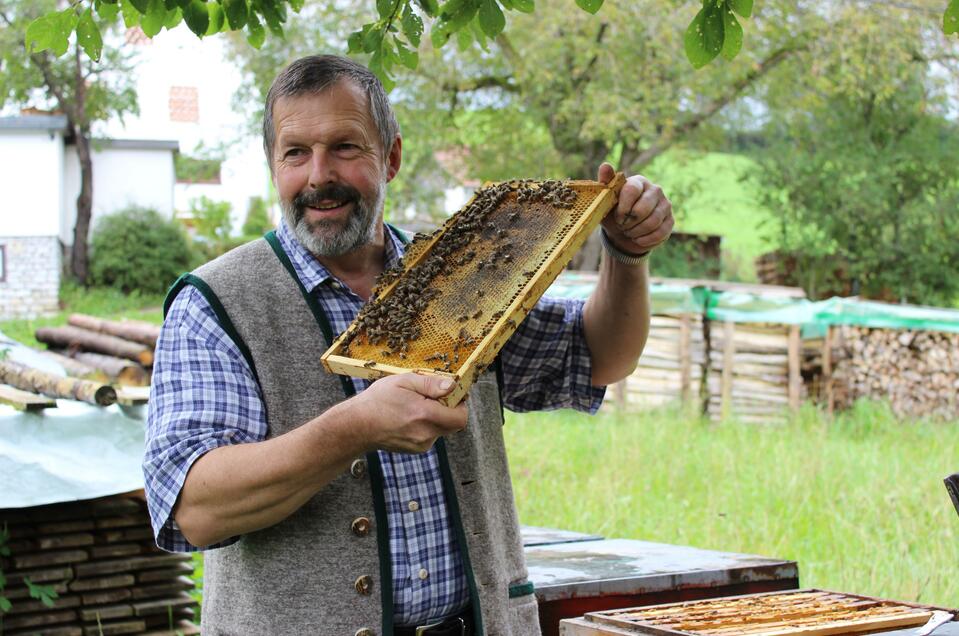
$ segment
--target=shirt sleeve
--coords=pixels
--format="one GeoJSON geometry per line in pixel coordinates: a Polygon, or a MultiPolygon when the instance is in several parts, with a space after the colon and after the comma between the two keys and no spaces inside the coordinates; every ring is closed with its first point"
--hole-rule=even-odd
{"type": "Polygon", "coordinates": [[[500,357],[503,373],[503,400],[506,407],[515,412],[569,408],[594,414],[601,405],[606,387],[594,387],[591,383],[592,367],[590,353],[586,342],[583,315],[584,301],[544,297],[533,309],[503,348],[500,357]]]}
{"type": "MultiPolygon", "coordinates": [[[[145,455],[143,465],[147,501],[157,546],[168,551],[194,551],[201,549],[188,543],[173,518],[172,511],[189,470],[197,459],[210,450],[225,445],[260,441],[265,438],[267,430],[265,408],[256,379],[240,350],[219,324],[208,302],[196,288],[189,286],[182,290],[172,304],[162,327],[156,349],[147,423],[145,455]]],[[[235,542],[234,538],[206,548],[220,547],[235,542]]]]}

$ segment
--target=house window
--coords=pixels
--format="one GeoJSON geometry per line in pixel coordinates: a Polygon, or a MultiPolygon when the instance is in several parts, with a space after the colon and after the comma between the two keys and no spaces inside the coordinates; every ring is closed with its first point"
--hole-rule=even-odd
{"type": "Polygon", "coordinates": [[[5,245],[0,245],[0,283],[6,282],[6,257],[5,253],[6,247],[5,245]]]}
{"type": "Polygon", "coordinates": [[[171,86],[169,93],[169,109],[171,121],[195,123],[199,122],[198,89],[195,87],[183,86],[171,86]]]}

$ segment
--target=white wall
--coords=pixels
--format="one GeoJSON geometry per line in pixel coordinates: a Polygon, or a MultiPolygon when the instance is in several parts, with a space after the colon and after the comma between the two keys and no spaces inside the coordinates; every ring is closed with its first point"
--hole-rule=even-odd
{"type": "MultiPolygon", "coordinates": [[[[93,199],[91,232],[98,217],[135,205],[154,209],[166,217],[172,217],[174,209],[174,183],[175,179],[173,154],[171,150],[124,149],[108,147],[93,151],[93,199]]],[[[66,148],[66,164],[64,196],[64,210],[60,238],[67,245],[73,245],[73,231],[76,215],[76,200],[80,187],[80,166],[75,146],[71,145],[66,148]]]]}
{"type": "Polygon", "coordinates": [[[61,185],[63,177],[63,140],[60,132],[34,131],[5,131],[0,136],[0,191],[3,195],[0,211],[0,236],[54,236],[58,234],[61,209],[61,185]]]}

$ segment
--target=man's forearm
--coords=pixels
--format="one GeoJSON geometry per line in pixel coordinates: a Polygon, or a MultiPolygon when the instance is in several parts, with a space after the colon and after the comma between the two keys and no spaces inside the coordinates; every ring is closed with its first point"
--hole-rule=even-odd
{"type": "Polygon", "coordinates": [[[346,470],[351,461],[366,451],[364,442],[348,421],[348,407],[345,402],[306,424],[281,436],[259,442],[219,447],[205,454],[195,462],[188,473],[173,513],[180,530],[190,543],[199,547],[213,544],[235,536],[274,525],[298,509],[324,486],[346,470]]]}
{"type": "Polygon", "coordinates": [[[610,258],[604,258],[597,287],[588,299],[584,308],[584,326],[592,360],[592,385],[604,386],[621,380],[632,372],[645,345],[649,331],[650,315],[649,282],[648,264],[628,265],[618,263],[610,258]]]}

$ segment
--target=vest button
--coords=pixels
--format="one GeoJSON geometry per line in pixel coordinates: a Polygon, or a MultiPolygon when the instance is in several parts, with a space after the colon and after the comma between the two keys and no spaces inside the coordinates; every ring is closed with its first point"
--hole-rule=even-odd
{"type": "Polygon", "coordinates": [[[355,632],[355,636],[375,636],[375,632],[371,629],[367,628],[361,628],[355,632]]]}
{"type": "Polygon", "coordinates": [[[360,459],[353,461],[350,468],[350,472],[353,477],[358,479],[362,478],[366,475],[367,471],[367,461],[360,459]]]}
{"type": "Polygon", "coordinates": [[[359,517],[352,521],[351,529],[354,534],[361,537],[368,535],[371,526],[370,519],[366,517],[359,517]]]}
{"type": "Polygon", "coordinates": [[[357,593],[361,595],[368,595],[372,593],[373,585],[373,578],[368,575],[364,575],[357,578],[354,585],[357,593]]]}

